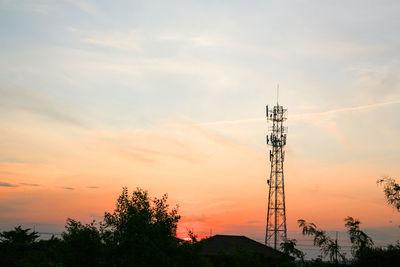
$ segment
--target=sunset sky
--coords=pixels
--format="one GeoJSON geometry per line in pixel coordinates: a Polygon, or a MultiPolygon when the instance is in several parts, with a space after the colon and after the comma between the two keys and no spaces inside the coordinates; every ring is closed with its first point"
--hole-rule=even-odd
{"type": "Polygon", "coordinates": [[[386,204],[381,187],[375,181],[384,175],[400,178],[400,1],[394,1],[49,1],[0,1],[0,231],[20,224],[44,232],[62,232],[67,217],[89,222],[112,210],[122,187],[147,189],[153,197],[168,193],[171,206],[178,204],[182,217],[178,233],[184,237],[188,228],[203,236],[212,233],[245,235],[260,241],[264,240],[267,206],[268,148],[264,142],[268,124],[265,120],[265,105],[276,104],[276,86],[280,85],[279,103],[288,108],[288,134],[285,167],[285,184],[289,238],[299,233],[296,220],[312,221],[325,230],[344,231],[344,217],[349,216],[360,218],[363,227],[378,241],[391,242],[400,238],[400,214],[386,204]]]}

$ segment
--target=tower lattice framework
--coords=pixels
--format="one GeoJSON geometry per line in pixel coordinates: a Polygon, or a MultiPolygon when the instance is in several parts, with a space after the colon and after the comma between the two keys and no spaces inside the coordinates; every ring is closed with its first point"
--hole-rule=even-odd
{"type": "Polygon", "coordinates": [[[278,104],[272,108],[266,107],[266,114],[267,120],[272,122],[272,126],[267,127],[269,132],[266,138],[267,145],[271,146],[271,150],[269,152],[269,157],[271,166],[270,173],[270,177],[267,181],[269,186],[267,219],[265,243],[268,246],[278,249],[281,242],[287,242],[286,212],[284,184],[284,163],[285,153],[284,148],[286,144],[287,131],[287,127],[284,127],[283,123],[287,118],[287,109],[284,108],[278,104]]]}

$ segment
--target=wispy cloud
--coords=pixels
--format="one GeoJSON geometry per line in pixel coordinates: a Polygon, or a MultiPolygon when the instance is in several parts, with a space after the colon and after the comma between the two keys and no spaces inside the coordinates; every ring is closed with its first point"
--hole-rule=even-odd
{"type": "Polygon", "coordinates": [[[95,6],[90,3],[86,1],[80,0],[70,0],[69,2],[73,4],[74,6],[83,11],[91,15],[94,15],[98,13],[99,12],[97,8],[95,6]]]}
{"type": "Polygon", "coordinates": [[[257,220],[251,220],[246,222],[249,224],[255,224],[261,222],[257,220]]]}
{"type": "Polygon", "coordinates": [[[61,108],[62,106],[57,100],[50,97],[38,91],[34,90],[23,89],[14,87],[12,88],[8,88],[4,86],[0,86],[0,109],[11,111],[22,111],[40,116],[60,123],[64,123],[71,124],[77,126],[83,126],[83,124],[77,119],[69,114],[61,108]]]}
{"type": "Polygon", "coordinates": [[[106,31],[102,32],[98,31],[90,31],[71,27],[67,29],[71,32],[76,33],[80,37],[82,42],[85,43],[105,47],[111,48],[123,51],[137,51],[141,49],[142,37],[140,30],[116,31],[106,31]]]}
{"type": "Polygon", "coordinates": [[[100,188],[97,186],[86,186],[88,187],[86,188],[95,189],[100,188]]]}
{"type": "Polygon", "coordinates": [[[72,187],[62,187],[62,189],[69,190],[74,190],[74,188],[72,187]]]}
{"type": "Polygon", "coordinates": [[[0,187],[18,187],[18,185],[8,183],[4,182],[0,182],[0,187]]]}
{"type": "Polygon", "coordinates": [[[188,35],[172,33],[168,33],[170,34],[165,34],[160,36],[159,39],[163,41],[172,41],[181,42],[189,44],[196,46],[214,47],[221,46],[227,46],[231,43],[226,40],[225,40],[220,36],[212,35],[208,34],[188,35]]]}
{"type": "Polygon", "coordinates": [[[7,175],[14,175],[17,173],[6,171],[0,171],[0,174],[7,175]]]}
{"type": "Polygon", "coordinates": [[[27,186],[37,187],[41,185],[40,184],[28,183],[20,183],[20,185],[27,186]]]}
{"type": "Polygon", "coordinates": [[[199,125],[208,126],[223,124],[243,124],[250,123],[261,122],[267,120],[264,118],[247,118],[249,119],[233,120],[226,120],[210,122],[205,122],[199,123],[199,125]]]}
{"type": "Polygon", "coordinates": [[[200,216],[184,216],[182,219],[183,221],[187,223],[188,222],[199,222],[204,223],[208,221],[209,221],[209,217],[203,214],[200,216]]]}
{"type": "MultiPolygon", "coordinates": [[[[345,113],[362,111],[366,111],[387,106],[400,104],[400,101],[390,101],[388,102],[379,103],[357,106],[353,107],[341,108],[325,111],[319,112],[311,112],[307,113],[295,114],[291,115],[291,118],[310,118],[318,116],[325,117],[329,117],[341,113],[345,113]]],[[[199,123],[199,125],[210,126],[214,125],[233,124],[239,124],[256,123],[261,122],[267,120],[264,118],[252,118],[237,120],[226,120],[210,122],[205,122],[199,123]]]]}
{"type": "Polygon", "coordinates": [[[379,103],[364,105],[353,107],[341,108],[327,111],[310,113],[298,114],[293,115],[293,117],[298,117],[317,116],[327,116],[334,115],[340,113],[344,113],[360,111],[365,111],[378,108],[387,106],[392,105],[400,104],[400,101],[392,101],[388,102],[379,103]]]}

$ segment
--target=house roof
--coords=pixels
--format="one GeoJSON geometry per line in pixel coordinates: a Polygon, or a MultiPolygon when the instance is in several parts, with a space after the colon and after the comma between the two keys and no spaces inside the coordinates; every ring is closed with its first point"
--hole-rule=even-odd
{"type": "Polygon", "coordinates": [[[266,257],[275,258],[281,258],[285,255],[281,252],[258,242],[244,236],[226,235],[216,235],[204,240],[203,255],[210,256],[215,256],[219,255],[223,251],[228,252],[232,252],[238,250],[244,250],[251,251],[262,254],[266,257]]]}

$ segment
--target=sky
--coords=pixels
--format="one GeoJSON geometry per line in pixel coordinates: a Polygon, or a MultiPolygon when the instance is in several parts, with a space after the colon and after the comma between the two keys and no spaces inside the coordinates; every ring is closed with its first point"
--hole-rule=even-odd
{"type": "Polygon", "coordinates": [[[297,219],[305,219],[326,230],[344,232],[344,217],[352,216],[361,220],[361,225],[377,242],[388,243],[400,239],[400,214],[386,204],[382,190],[375,182],[384,175],[399,179],[400,169],[400,3],[396,1],[100,1],[0,1],[0,229],[8,229],[20,224],[44,232],[61,232],[68,217],[84,221],[100,220],[105,211],[112,211],[123,186],[127,186],[131,192],[140,186],[156,198],[167,192],[171,206],[178,204],[182,218],[177,233],[182,237],[191,229],[201,236],[219,233],[245,235],[260,241],[264,241],[267,204],[267,179],[269,174],[268,149],[265,143],[268,125],[265,119],[265,105],[275,105],[279,83],[279,103],[288,108],[288,132],[285,163],[285,182],[288,235],[300,239],[297,219]]]}

